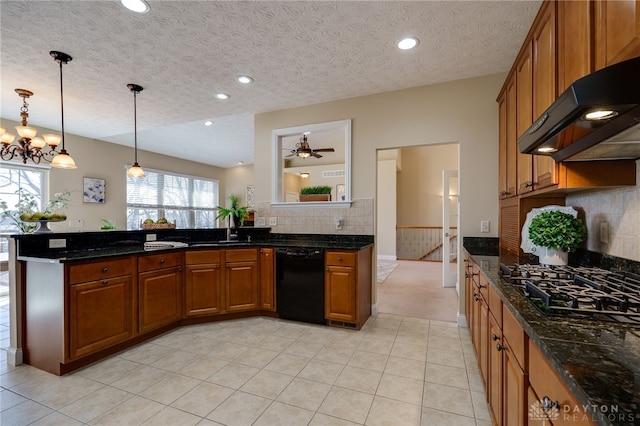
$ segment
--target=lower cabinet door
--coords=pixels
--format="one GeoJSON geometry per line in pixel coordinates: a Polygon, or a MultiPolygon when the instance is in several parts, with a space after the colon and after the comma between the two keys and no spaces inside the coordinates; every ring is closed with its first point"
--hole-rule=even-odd
{"type": "Polygon", "coordinates": [[[325,273],[325,317],[332,320],[352,322],[356,321],[356,288],[355,271],[353,267],[335,266],[327,266],[325,273]]]}
{"type": "Polygon", "coordinates": [[[200,265],[190,265],[185,268],[185,317],[193,316],[210,315],[220,313],[222,309],[221,296],[221,289],[223,277],[220,264],[204,264],[200,265]]]}
{"type": "Polygon", "coordinates": [[[518,426],[528,424],[527,419],[529,406],[527,408],[527,385],[528,379],[518,362],[506,338],[503,336],[503,402],[503,424],[518,426]]]}
{"type": "Polygon", "coordinates": [[[249,261],[247,262],[234,262],[226,263],[225,267],[226,275],[226,289],[225,293],[226,311],[231,312],[245,311],[258,309],[258,266],[256,261],[249,261]]]}
{"type": "Polygon", "coordinates": [[[174,267],[139,274],[139,332],[142,333],[154,330],[160,327],[177,321],[181,319],[181,295],[182,291],[181,276],[181,267],[174,267]]]}
{"type": "Polygon", "coordinates": [[[131,275],[72,285],[69,288],[69,314],[68,327],[69,337],[68,358],[73,359],[90,354],[128,339],[134,336],[134,304],[133,279],[131,275]]]}

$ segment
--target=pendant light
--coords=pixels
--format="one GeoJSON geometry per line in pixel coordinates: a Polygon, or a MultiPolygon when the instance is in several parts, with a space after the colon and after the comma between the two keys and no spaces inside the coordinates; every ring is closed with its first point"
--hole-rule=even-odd
{"type": "Polygon", "coordinates": [[[135,178],[144,178],[145,176],[143,169],[139,165],[137,159],[137,119],[136,98],[137,94],[141,92],[144,89],[140,86],[135,84],[128,84],[127,86],[134,95],[134,160],[134,164],[129,169],[127,176],[135,178]]]}
{"type": "Polygon", "coordinates": [[[77,167],[74,161],[65,148],[64,116],[63,87],[63,82],[62,65],[67,63],[72,60],[72,57],[63,52],[51,51],[50,54],[59,65],[60,69],[60,95],[61,103],[61,134],[62,148],[59,154],[54,157],[51,163],[52,167],[67,169],[76,169],[77,167]]]}

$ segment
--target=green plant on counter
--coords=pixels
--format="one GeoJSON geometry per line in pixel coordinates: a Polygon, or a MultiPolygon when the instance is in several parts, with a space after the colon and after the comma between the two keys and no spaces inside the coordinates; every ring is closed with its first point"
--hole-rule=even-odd
{"type": "Polygon", "coordinates": [[[231,215],[234,217],[235,223],[240,223],[240,226],[243,226],[245,218],[249,216],[249,209],[247,206],[239,207],[240,196],[232,194],[228,197],[231,204],[230,208],[226,208],[221,206],[217,206],[218,211],[216,219],[227,219],[231,215]]]}
{"type": "Polygon", "coordinates": [[[331,186],[324,185],[320,185],[318,186],[314,186],[304,187],[300,189],[300,194],[302,195],[319,194],[331,194],[332,190],[331,186]]]}
{"type": "Polygon", "coordinates": [[[582,221],[574,217],[570,214],[555,210],[541,213],[533,218],[529,227],[529,237],[534,245],[557,249],[568,252],[574,252],[585,238],[587,233],[586,229],[582,221]]]}
{"type": "Polygon", "coordinates": [[[16,192],[18,196],[18,204],[15,205],[15,209],[9,209],[7,201],[0,200],[0,218],[10,218],[22,233],[29,233],[35,231],[38,226],[27,221],[48,220],[54,220],[59,221],[66,220],[66,215],[58,211],[69,206],[71,192],[66,190],[60,193],[56,193],[52,199],[46,204],[43,211],[38,211],[40,204],[39,199],[32,193],[20,187],[16,192]]]}

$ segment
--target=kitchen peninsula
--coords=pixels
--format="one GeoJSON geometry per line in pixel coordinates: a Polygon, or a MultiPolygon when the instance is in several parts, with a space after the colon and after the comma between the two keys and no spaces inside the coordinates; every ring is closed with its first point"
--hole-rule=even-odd
{"type": "Polygon", "coordinates": [[[260,315],[278,317],[275,289],[277,271],[274,250],[284,247],[311,247],[324,250],[327,267],[324,273],[324,309],[326,324],[359,330],[371,314],[372,258],[373,236],[348,235],[272,234],[269,228],[239,228],[238,240],[227,241],[225,229],[124,231],[29,235],[15,235],[22,299],[17,301],[22,308],[24,361],[38,368],[61,375],[180,326],[260,315]],[[145,250],[145,242],[178,242],[180,247],[145,250]]]}

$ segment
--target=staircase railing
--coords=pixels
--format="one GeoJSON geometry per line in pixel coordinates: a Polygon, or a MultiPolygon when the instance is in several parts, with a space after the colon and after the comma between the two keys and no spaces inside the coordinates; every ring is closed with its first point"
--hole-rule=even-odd
{"type": "MultiPolygon", "coordinates": [[[[443,228],[430,226],[396,226],[396,257],[401,260],[411,260],[442,261],[443,249],[443,228]]],[[[450,228],[449,248],[452,260],[457,258],[457,228],[450,228]]]]}

